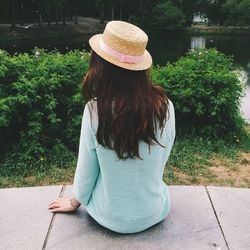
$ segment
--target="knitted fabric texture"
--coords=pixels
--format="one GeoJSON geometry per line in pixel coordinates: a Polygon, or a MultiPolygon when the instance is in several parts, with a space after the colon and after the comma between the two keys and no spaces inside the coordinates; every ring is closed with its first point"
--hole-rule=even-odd
{"type": "MultiPolygon", "coordinates": [[[[157,144],[150,147],[150,153],[146,142],[140,141],[139,145],[139,152],[143,160],[137,159],[118,160],[115,151],[104,147],[97,142],[96,135],[98,124],[98,115],[96,109],[91,108],[90,101],[86,105],[83,114],[77,165],[73,185],[73,195],[85,208],[89,215],[97,221],[101,225],[113,231],[121,233],[134,233],[142,231],[158,223],[166,218],[170,209],[170,197],[168,188],[162,179],[165,166],[170,154],[175,138],[175,115],[173,103],[169,100],[169,118],[165,124],[163,132],[161,137],[159,127],[156,131],[158,141],[166,147],[164,148],[157,144]]],[[[96,101],[92,101],[92,106],[96,107],[96,101]]]]}

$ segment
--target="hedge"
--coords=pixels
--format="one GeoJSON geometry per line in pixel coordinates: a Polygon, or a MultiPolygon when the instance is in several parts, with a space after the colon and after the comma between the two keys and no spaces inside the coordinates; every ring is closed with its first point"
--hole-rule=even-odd
{"type": "Polygon", "coordinates": [[[237,72],[233,62],[233,56],[227,56],[214,48],[208,49],[204,49],[195,50],[190,50],[182,57],[173,64],[168,63],[165,67],[155,66],[152,72],[153,76],[153,81],[164,87],[169,97],[174,103],[176,111],[176,122],[179,129],[182,134],[191,135],[195,136],[199,135],[212,138],[230,139],[244,133],[244,121],[240,113],[240,100],[244,92],[244,88],[237,76],[237,72]]]}
{"type": "MultiPolygon", "coordinates": [[[[16,53],[12,56],[0,49],[0,135],[1,139],[0,148],[1,152],[0,161],[7,168],[11,168],[13,161],[23,163],[35,163],[33,167],[45,167],[46,160],[59,162],[63,165],[77,153],[82,114],[85,103],[81,95],[80,84],[88,69],[89,57],[88,52],[77,50],[71,51],[63,55],[56,50],[48,53],[44,49],[34,48],[32,56],[25,53],[16,53]]],[[[243,133],[244,123],[239,110],[240,98],[243,92],[243,88],[234,71],[232,58],[213,49],[200,49],[196,51],[189,50],[185,55],[172,64],[168,63],[164,66],[153,66],[152,71],[152,79],[154,83],[163,86],[167,94],[174,104],[176,112],[176,118],[177,134],[208,137],[213,138],[217,137],[230,140],[243,133]]],[[[0,171],[4,174],[3,166],[0,171]]]]}

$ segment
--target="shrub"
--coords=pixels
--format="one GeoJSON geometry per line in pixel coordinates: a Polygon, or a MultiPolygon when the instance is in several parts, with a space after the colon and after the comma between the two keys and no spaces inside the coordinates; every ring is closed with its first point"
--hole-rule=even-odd
{"type": "Polygon", "coordinates": [[[219,52],[214,48],[210,49],[200,49],[195,51],[189,50],[186,54],[173,64],[168,63],[165,67],[155,66],[153,70],[153,81],[158,84],[164,87],[169,97],[174,103],[176,111],[176,122],[179,132],[186,135],[200,135],[212,138],[232,139],[236,136],[240,136],[244,130],[244,121],[240,114],[240,99],[243,93],[243,87],[234,71],[233,61],[232,56],[227,56],[219,52]]]}
{"type": "MultiPolygon", "coordinates": [[[[82,115],[85,104],[80,91],[80,83],[88,68],[89,54],[79,50],[71,51],[64,55],[55,50],[49,53],[42,49],[35,48],[32,55],[17,53],[12,56],[0,49],[0,135],[1,139],[0,148],[0,158],[1,164],[0,175],[7,175],[12,172],[22,174],[27,173],[29,168],[46,169],[52,163],[62,166],[68,165],[77,153],[82,115]]],[[[240,115],[239,108],[239,102],[243,88],[233,71],[232,59],[213,49],[202,49],[197,51],[190,51],[176,62],[162,67],[156,65],[152,70],[152,77],[154,82],[164,87],[168,96],[174,102],[176,113],[176,123],[179,134],[208,137],[213,138],[234,139],[239,137],[243,130],[244,122],[240,115]]]]}
{"type": "Polygon", "coordinates": [[[80,82],[87,71],[89,58],[88,54],[75,50],[63,55],[56,50],[47,53],[42,49],[35,48],[32,55],[17,53],[12,57],[0,49],[0,108],[1,112],[0,119],[1,152],[12,151],[11,148],[15,148],[16,157],[24,162],[34,160],[38,160],[48,154],[56,144],[61,143],[65,145],[71,150],[76,151],[78,144],[78,140],[83,108],[84,104],[80,91],[80,82]]]}

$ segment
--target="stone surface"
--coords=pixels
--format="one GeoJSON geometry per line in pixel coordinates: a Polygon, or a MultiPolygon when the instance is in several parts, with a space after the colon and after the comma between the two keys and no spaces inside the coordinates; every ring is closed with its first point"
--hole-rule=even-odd
{"type": "Polygon", "coordinates": [[[41,250],[53,215],[47,208],[49,203],[59,196],[62,186],[43,186],[39,187],[32,187],[16,188],[0,189],[0,250],[41,250]]]}
{"type": "MultiPolygon", "coordinates": [[[[173,250],[202,250],[213,249],[218,250],[223,249],[227,249],[225,242],[206,191],[203,186],[169,186],[171,198],[171,209],[167,218],[163,221],[142,232],[134,234],[120,234],[107,229],[95,222],[87,213],[82,205],[76,212],[71,214],[57,213],[49,235],[45,249],[54,250],[82,249],[91,250],[147,250],[164,250],[168,249],[173,250]]],[[[63,196],[70,198],[72,195],[72,185],[66,186],[63,196]]]]}
{"type": "Polygon", "coordinates": [[[230,250],[246,250],[250,249],[250,189],[233,188],[223,187],[213,187],[208,187],[208,191],[211,197],[213,205],[216,211],[218,218],[223,230],[224,234],[229,246],[230,250]]]}

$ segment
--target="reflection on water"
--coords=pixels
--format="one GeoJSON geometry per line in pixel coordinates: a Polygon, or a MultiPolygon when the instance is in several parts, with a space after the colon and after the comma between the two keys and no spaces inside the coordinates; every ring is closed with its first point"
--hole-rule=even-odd
{"type": "Polygon", "coordinates": [[[206,38],[204,37],[191,37],[191,49],[205,48],[206,42],[206,38]]]}
{"type": "Polygon", "coordinates": [[[246,94],[242,99],[242,103],[241,110],[243,115],[246,119],[249,124],[250,124],[250,87],[248,84],[246,90],[245,94],[246,94]]]}
{"type": "Polygon", "coordinates": [[[248,73],[244,70],[242,70],[241,69],[239,78],[243,85],[244,84],[246,87],[245,96],[242,98],[241,103],[241,112],[243,116],[250,125],[250,85],[248,84],[250,79],[248,76],[248,73]]]}

